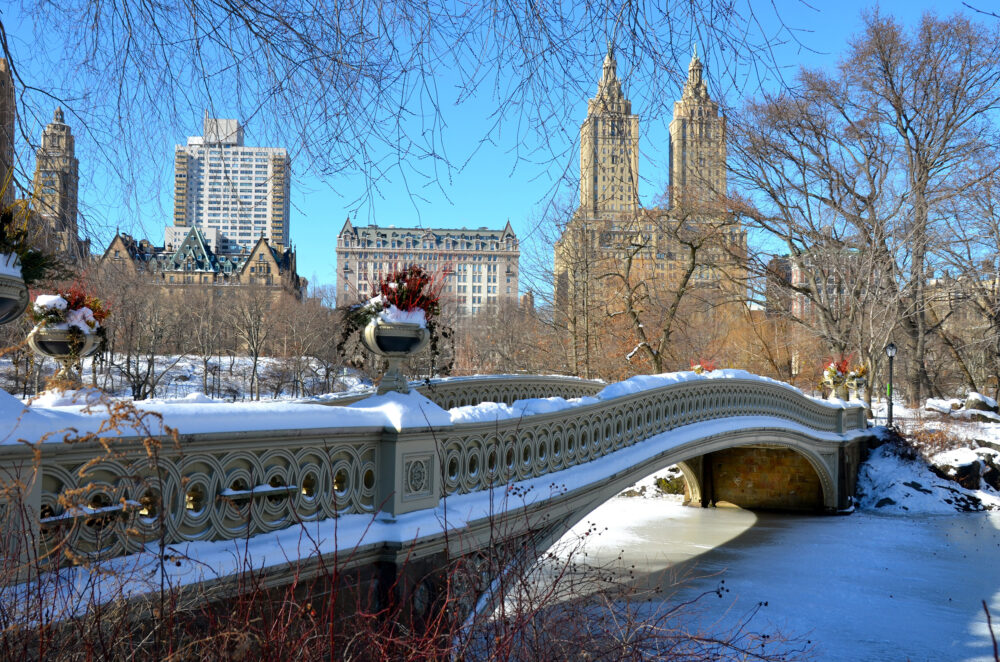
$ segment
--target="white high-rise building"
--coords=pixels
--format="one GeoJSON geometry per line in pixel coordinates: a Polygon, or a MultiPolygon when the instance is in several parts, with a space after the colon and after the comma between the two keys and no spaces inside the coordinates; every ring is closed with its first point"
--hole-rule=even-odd
{"type": "Polygon", "coordinates": [[[242,127],[237,119],[209,118],[206,111],[202,136],[188,137],[186,145],[175,145],[175,176],[174,227],[198,227],[204,231],[218,230],[220,248],[229,249],[240,246],[250,249],[262,235],[273,245],[287,246],[289,242],[289,222],[290,162],[285,148],[244,146],[242,127]]]}

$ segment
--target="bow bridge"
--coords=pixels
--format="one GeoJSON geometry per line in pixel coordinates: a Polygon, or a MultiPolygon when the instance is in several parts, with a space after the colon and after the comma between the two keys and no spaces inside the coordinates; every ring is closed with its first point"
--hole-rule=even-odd
{"type": "MultiPolygon", "coordinates": [[[[40,559],[36,566],[82,560],[135,558],[151,552],[156,541],[198,562],[200,576],[178,574],[177,581],[214,581],[226,575],[226,562],[237,542],[242,550],[268,549],[253,557],[275,586],[301,570],[296,559],[319,557],[346,559],[354,567],[393,567],[422,558],[432,565],[441,554],[467,554],[495,546],[499,529],[507,538],[530,535],[541,550],[602,503],[645,476],[676,463],[682,468],[690,503],[704,505],[723,500],[747,507],[835,512],[850,507],[863,443],[869,436],[861,405],[831,405],[805,396],[786,385],[737,371],[718,371],[708,378],[687,373],[636,378],[611,386],[573,378],[522,376],[463,378],[426,382],[408,395],[339,398],[319,404],[235,403],[145,405],[181,430],[177,442],[141,435],[67,442],[37,436],[37,443],[0,445],[0,478],[5,482],[6,559],[40,559]]],[[[45,426],[96,430],[101,416],[76,409],[30,408],[24,416],[29,443],[45,426]]]]}

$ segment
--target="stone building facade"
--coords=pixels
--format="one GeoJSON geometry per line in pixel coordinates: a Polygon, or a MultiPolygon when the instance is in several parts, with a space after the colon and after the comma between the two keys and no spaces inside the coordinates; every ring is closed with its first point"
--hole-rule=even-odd
{"type": "Polygon", "coordinates": [[[205,114],[202,136],[189,137],[185,145],[175,145],[174,225],[178,227],[197,227],[205,231],[218,230],[228,250],[253,247],[262,236],[276,247],[286,247],[290,240],[290,187],[291,165],[286,148],[245,146],[243,129],[238,120],[211,118],[205,114]]]}
{"type": "Polygon", "coordinates": [[[669,126],[670,146],[669,154],[670,176],[670,208],[679,208],[691,203],[705,204],[726,196],[726,119],[720,115],[718,105],[709,97],[704,77],[704,69],[696,50],[689,66],[688,78],[683,90],[681,99],[674,104],[673,118],[669,126]]]}
{"type": "Polygon", "coordinates": [[[492,230],[485,227],[474,229],[434,229],[383,227],[375,226],[355,227],[348,218],[338,236],[336,252],[337,266],[337,306],[343,306],[365,300],[377,293],[377,284],[381,278],[395,270],[415,264],[439,278],[443,304],[459,316],[473,315],[496,307],[505,301],[517,303],[518,289],[519,247],[517,238],[509,222],[501,230],[492,230]]]}
{"type": "Polygon", "coordinates": [[[595,97],[588,101],[588,114],[580,128],[581,159],[580,194],[580,212],[588,216],[634,212],[638,207],[638,160],[639,116],[632,114],[631,103],[624,95],[621,84],[616,74],[616,61],[610,48],[602,64],[602,74],[595,97]]]}
{"type": "Polygon", "coordinates": [[[167,291],[189,288],[219,288],[254,285],[269,289],[276,295],[287,293],[300,300],[308,283],[297,275],[295,250],[272,245],[266,238],[259,238],[250,249],[239,247],[235,252],[224,249],[214,249],[201,230],[193,226],[179,244],[156,246],[144,239],[138,240],[119,231],[101,257],[101,264],[115,266],[131,274],[146,274],[154,284],[160,285],[167,291]]]}
{"type": "MultiPolygon", "coordinates": [[[[725,124],[716,104],[708,95],[701,62],[696,52],[689,65],[688,78],[670,126],[670,208],[642,208],[638,195],[638,116],[632,114],[630,104],[617,77],[614,52],[609,48],[603,64],[597,94],[588,103],[588,115],[581,131],[581,202],[556,244],[554,259],[554,310],[557,323],[569,330],[574,340],[599,334],[601,325],[607,321],[607,303],[620,295],[624,276],[631,282],[646,280],[654,298],[676,291],[678,287],[697,288],[710,308],[722,301],[745,301],[746,231],[726,213],[725,124]],[[690,244],[698,244],[697,264],[687,280],[691,257],[690,244]]],[[[720,306],[717,314],[726,314],[727,308],[720,306]]]]}
{"type": "Polygon", "coordinates": [[[9,64],[5,58],[0,58],[0,208],[7,208],[12,204],[15,198],[14,175],[14,137],[16,112],[14,84],[9,64]]]}
{"type": "Polygon", "coordinates": [[[33,205],[38,221],[37,233],[40,245],[76,263],[81,263],[89,259],[90,249],[89,240],[80,240],[78,230],[78,209],[79,163],[75,155],[75,141],[70,127],[65,123],[62,108],[55,108],[53,119],[43,130],[40,146],[36,152],[36,164],[33,181],[33,205]]]}

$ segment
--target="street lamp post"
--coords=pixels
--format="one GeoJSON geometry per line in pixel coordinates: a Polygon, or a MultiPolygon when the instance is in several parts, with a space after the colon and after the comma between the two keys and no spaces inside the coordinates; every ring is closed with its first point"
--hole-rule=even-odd
{"type": "Polygon", "coordinates": [[[888,403],[887,416],[887,426],[892,428],[893,420],[893,396],[892,392],[893,378],[893,361],[897,351],[896,345],[890,342],[885,348],[885,352],[889,362],[888,373],[887,396],[888,403]]]}

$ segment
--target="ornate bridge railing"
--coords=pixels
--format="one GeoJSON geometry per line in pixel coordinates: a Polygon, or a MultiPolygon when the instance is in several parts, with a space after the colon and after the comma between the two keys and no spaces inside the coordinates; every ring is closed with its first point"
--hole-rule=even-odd
{"type": "MultiPolygon", "coordinates": [[[[410,382],[411,387],[445,409],[476,404],[483,402],[499,402],[510,404],[517,400],[533,398],[562,397],[567,399],[594,395],[607,385],[603,382],[559,376],[505,375],[462,377],[410,382]]],[[[348,405],[375,394],[375,388],[338,395],[316,402],[327,405],[348,405]]]]}
{"type": "Polygon", "coordinates": [[[707,379],[666,386],[563,411],[495,422],[459,425],[442,433],[442,477],[445,494],[462,493],[483,489],[495,483],[532,478],[598,458],[663,432],[694,423],[731,417],[764,416],[785,419],[819,432],[839,434],[867,427],[864,409],[860,406],[843,409],[829,407],[780,385],[755,380],[707,379]]]}
{"type": "MultiPolygon", "coordinates": [[[[756,379],[695,379],[627,394],[577,402],[559,411],[491,421],[422,428],[348,427],[334,425],[340,408],[329,411],[330,427],[182,435],[179,443],[144,444],[136,438],[95,443],[43,443],[36,446],[0,445],[0,479],[10,487],[13,476],[31,489],[23,494],[42,558],[68,550],[72,558],[109,557],[133,552],[162,537],[168,543],[241,538],[280,529],[295,523],[352,514],[372,514],[386,519],[438,505],[441,496],[473,492],[497,484],[540,476],[594,460],[662,432],[696,423],[722,418],[755,416],[776,417],[818,432],[839,435],[866,428],[863,407],[831,408],[782,386],[756,379]],[[29,479],[36,468],[40,479],[29,479]]],[[[592,382],[556,376],[506,379],[451,380],[428,387],[428,396],[446,406],[529,397],[593,395],[600,386],[592,382]]],[[[0,493],[0,506],[11,503],[11,492],[0,493]]],[[[294,421],[276,421],[276,425],[294,426],[294,421]]],[[[7,516],[7,527],[18,519],[7,516]]]]}

